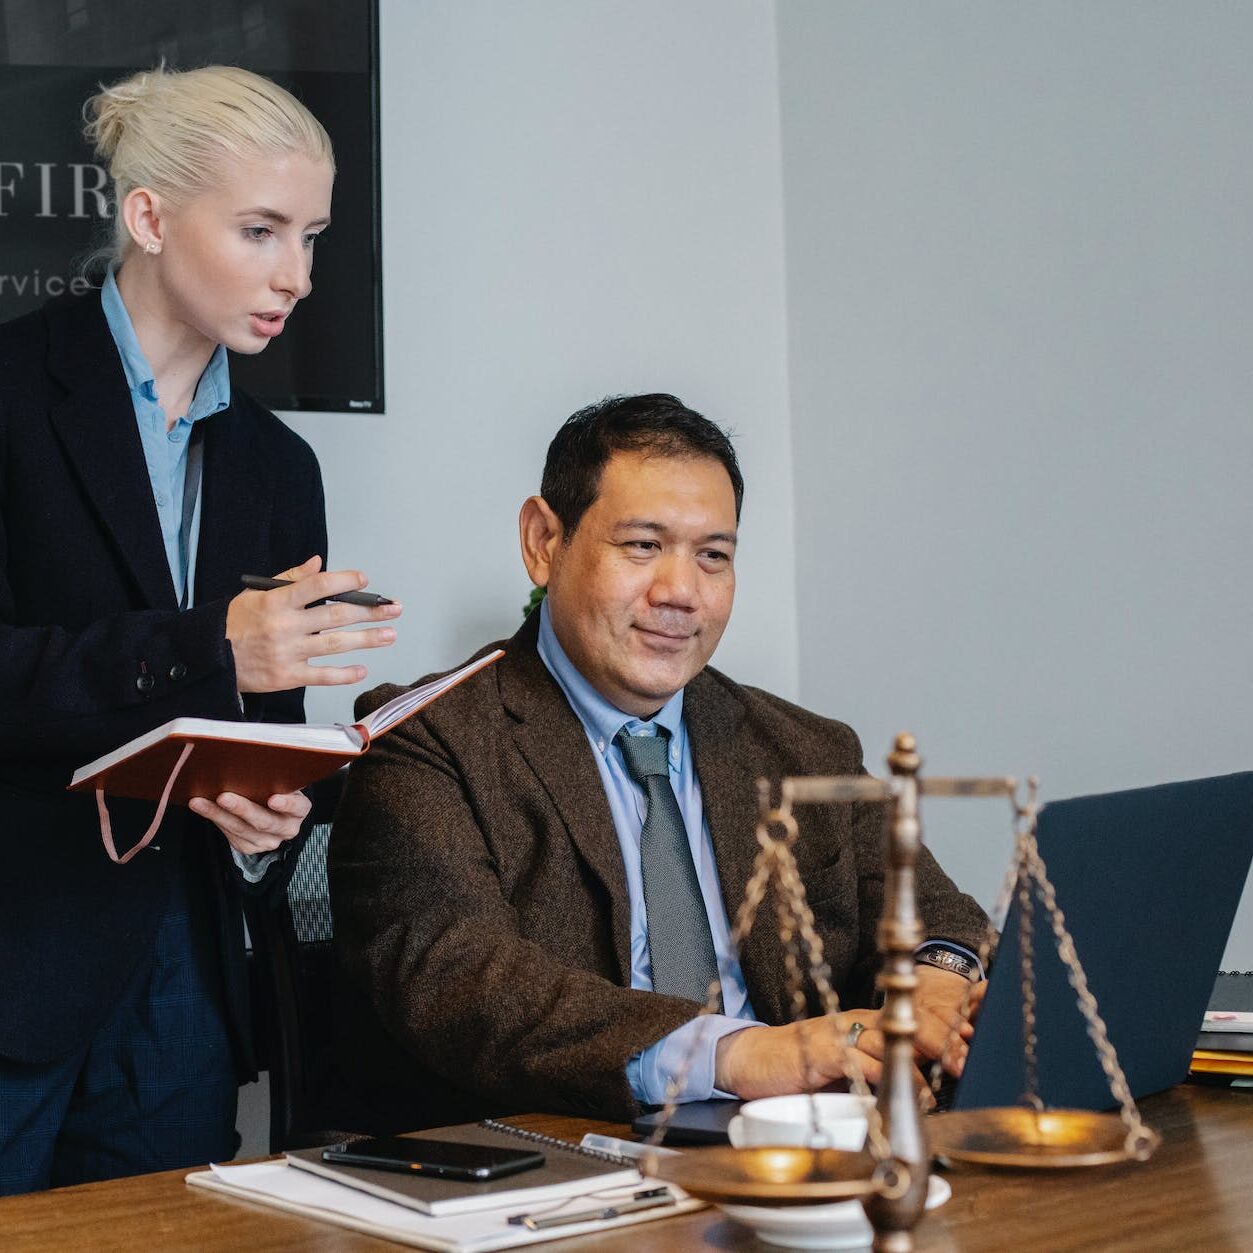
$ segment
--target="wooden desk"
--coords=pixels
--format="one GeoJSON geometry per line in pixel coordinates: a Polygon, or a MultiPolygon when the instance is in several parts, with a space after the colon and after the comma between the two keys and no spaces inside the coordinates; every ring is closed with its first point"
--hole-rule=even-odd
{"type": "MultiPolygon", "coordinates": [[[[919,1250],[1049,1250],[1244,1250],[1253,1249],[1253,1093],[1185,1086],[1142,1102],[1145,1116],[1165,1136],[1163,1145],[1148,1165],[1038,1174],[961,1170],[950,1173],[954,1196],[947,1205],[926,1217],[917,1232],[919,1250]]],[[[6,1252],[39,1250],[193,1250],[220,1253],[311,1250],[315,1253],[381,1251],[395,1246],[341,1229],[192,1189],[183,1183],[185,1170],[0,1199],[0,1245],[6,1252]]],[[[557,1247],[570,1253],[677,1253],[703,1249],[724,1251],[761,1249],[751,1234],[711,1209],[621,1232],[561,1241],[557,1247]]],[[[588,1129],[628,1135],[619,1125],[547,1116],[529,1116],[511,1121],[576,1141],[588,1129]]]]}

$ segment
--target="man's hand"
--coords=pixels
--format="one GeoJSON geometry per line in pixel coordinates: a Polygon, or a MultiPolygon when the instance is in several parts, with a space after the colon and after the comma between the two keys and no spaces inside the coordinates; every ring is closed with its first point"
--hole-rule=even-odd
{"type": "Polygon", "coordinates": [[[781,1026],[751,1026],[723,1037],[717,1044],[715,1059],[715,1087],[744,1099],[820,1090],[848,1077],[847,1054],[854,1054],[868,1083],[878,1084],[882,1073],[882,1036],[877,1051],[862,1044],[877,1033],[869,1029],[879,1016],[878,1010],[855,1010],[836,1015],[834,1019],[812,1018],[781,1026]],[[854,1048],[840,1046],[856,1021],[866,1026],[854,1048]]]}
{"type": "Polygon", "coordinates": [[[312,658],[392,644],[397,634],[391,626],[357,631],[342,630],[360,623],[393,619],[401,615],[401,605],[395,604],[372,608],[336,603],[307,608],[312,603],[330,596],[363,588],[368,580],[358,570],[320,573],[321,559],[315,555],[298,567],[283,572],[276,577],[292,580],[292,586],[266,591],[246,590],[232,599],[227,609],[226,634],[233,651],[239,692],[281,692],[295,687],[355,683],[366,677],[365,666],[317,666],[310,664],[312,658]]]}
{"type": "Polygon", "coordinates": [[[973,1021],[986,993],[987,983],[983,981],[973,985],[962,975],[920,963],[914,969],[919,983],[915,993],[915,1004],[920,1022],[920,1050],[933,1059],[940,1055],[934,1046],[934,1032],[931,1024],[938,1024],[943,1032],[938,1047],[942,1048],[946,1039],[951,1039],[949,1050],[957,1068],[946,1063],[945,1069],[955,1075],[960,1074],[974,1030],[973,1021]],[[932,1046],[931,1051],[922,1050],[921,1027],[924,1016],[928,1023],[928,1040],[932,1046]],[[962,1002],[969,994],[968,1018],[961,1017],[962,1002]]]}
{"type": "Polygon", "coordinates": [[[214,823],[222,832],[233,849],[246,855],[270,852],[296,836],[311,807],[311,801],[300,792],[272,796],[265,807],[238,795],[230,792],[220,794],[214,802],[206,798],[194,798],[189,801],[189,809],[214,823]]]}
{"type": "MultiPolygon", "coordinates": [[[[972,986],[963,976],[930,966],[919,965],[914,968],[919,983],[915,993],[915,1013],[917,1024],[915,1039],[915,1059],[919,1065],[929,1067],[932,1062],[940,1060],[945,1071],[955,1077],[961,1075],[969,1049],[968,1042],[973,1034],[973,1024],[960,1016],[963,998],[970,992],[970,1017],[974,1016],[986,990],[986,982],[972,986]]],[[[886,1038],[875,1024],[882,1011],[851,1011],[853,1016],[866,1024],[866,1030],[858,1037],[858,1048],[881,1060],[885,1056],[886,1038]]]]}
{"type": "MultiPolygon", "coordinates": [[[[868,1083],[875,1085],[880,1081],[887,1040],[878,1025],[882,1010],[849,1010],[832,1019],[816,1018],[777,1027],[750,1027],[723,1037],[716,1046],[715,1085],[744,1099],[819,1090],[848,1077],[844,1055],[853,1053],[868,1083]],[[839,1047],[854,1023],[863,1024],[855,1048],[839,1047]],[[802,1054],[806,1055],[810,1069],[805,1072],[802,1054]]],[[[972,1017],[983,999],[987,983],[972,986],[961,975],[921,965],[917,969],[915,1059],[922,1065],[942,1058],[944,1070],[957,1077],[965,1065],[972,1025],[958,1017],[963,998],[970,989],[972,1017]]],[[[915,1083],[921,1088],[925,1082],[921,1071],[915,1071],[915,1083]]]]}

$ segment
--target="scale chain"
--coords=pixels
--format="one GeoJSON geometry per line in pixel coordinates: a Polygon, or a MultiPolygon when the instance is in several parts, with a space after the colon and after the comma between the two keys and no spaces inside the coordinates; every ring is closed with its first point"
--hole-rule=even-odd
{"type": "MultiPolygon", "coordinates": [[[[1055,943],[1112,1094],[1120,1107],[1120,1116],[1127,1129],[1127,1151],[1133,1156],[1144,1161],[1154,1148],[1155,1138],[1142,1120],[1084,972],[1037,844],[1038,780],[1029,779],[1025,804],[1010,794],[1015,814],[1015,854],[997,900],[996,916],[1004,916],[1010,899],[1016,894],[1019,902],[1019,941],[1022,982],[1024,1037],[1024,1096],[1036,1110],[1044,1109],[1038,1094],[1038,1080],[1033,911],[1037,891],[1048,916],[1055,943]]],[[[956,1037],[958,1021],[968,1019],[974,984],[966,992],[940,1058],[932,1067],[930,1089],[938,1091],[942,1062],[956,1037]]],[[[996,930],[990,921],[978,955],[984,967],[997,946],[996,930]]]]}
{"type": "Polygon", "coordinates": [[[1078,999],[1078,1006],[1086,1021],[1089,1036],[1096,1050],[1112,1094],[1119,1103],[1121,1117],[1128,1130],[1127,1143],[1128,1153],[1144,1161],[1152,1150],[1155,1138],[1148,1130],[1142,1120],[1093,995],[1089,986],[1051,882],[1048,878],[1033,830],[1027,836],[1027,867],[1036,884],[1049,917],[1060,957],[1066,967],[1068,980],[1078,999]]]}
{"type": "MultiPolygon", "coordinates": [[[[1014,854],[1006,871],[977,952],[978,963],[986,973],[999,946],[1000,936],[993,919],[1006,917],[1022,871],[1023,824],[1034,825],[1038,779],[1032,775],[1027,781],[1027,802],[1021,804],[1017,798],[1018,782],[1011,777],[1002,781],[1008,795],[1013,816],[1014,854]]],[[[933,1097],[938,1096],[943,1079],[943,1066],[959,1037],[959,1023],[970,1021],[976,983],[969,983],[964,990],[961,1003],[949,1026],[949,1030],[939,1058],[931,1064],[929,1076],[929,1088],[933,1097]]]]}
{"type": "MultiPolygon", "coordinates": [[[[831,983],[829,966],[825,959],[824,949],[790,845],[780,841],[776,852],[780,883],[786,903],[780,903],[781,918],[786,908],[798,922],[809,960],[809,974],[818,992],[824,1015],[833,1018],[840,1010],[838,997],[831,983]]],[[[871,1094],[855,1052],[837,1030],[836,1039],[852,1092],[859,1097],[869,1098],[871,1094]]],[[[890,1158],[890,1149],[877,1105],[872,1103],[868,1117],[868,1135],[872,1156],[881,1161],[890,1158]]],[[[802,1062],[808,1083],[809,1067],[805,1035],[801,1033],[802,1062]]],[[[800,1015],[805,1009],[803,990],[798,987],[800,1015]]],[[[811,1102],[811,1118],[816,1126],[816,1108],[811,1102]]],[[[795,822],[788,809],[787,814],[794,830],[795,822]]]]}
{"type": "Polygon", "coordinates": [[[1036,1012],[1035,975],[1033,956],[1034,938],[1034,901],[1033,884],[1028,868],[1028,841],[1024,836],[1015,852],[1015,859],[1018,867],[1017,892],[1019,907],[1019,947],[1023,1041],[1024,1101],[1041,1113],[1044,1107],[1038,1092],[1038,1042],[1036,1012]]]}
{"type": "MultiPolygon", "coordinates": [[[[802,950],[825,1017],[834,1018],[840,1011],[839,999],[831,983],[829,967],[791,847],[800,834],[789,804],[780,809],[770,809],[764,797],[757,835],[760,849],[731,933],[732,948],[739,952],[755,921],[772,878],[779,883],[779,937],[783,947],[788,990],[794,1016],[799,1022],[807,1010],[801,965],[802,950]],[[783,828],[783,836],[776,838],[769,833],[774,823],[783,828]]],[[[648,1147],[658,1147],[674,1114],[684,1084],[700,1044],[699,1033],[694,1033],[694,1039],[668,1082],[661,1120],[645,1142],[648,1147]]],[[[868,1098],[871,1094],[862,1067],[837,1028],[835,1040],[853,1094],[868,1098]]],[[[869,1105],[868,1142],[872,1156],[879,1161],[890,1159],[890,1149],[877,1105],[869,1105]]],[[[812,1071],[807,1035],[800,1031],[798,1040],[803,1074],[808,1084],[812,1071]]],[[[719,983],[714,979],[700,1017],[717,1012],[719,1004],[719,983]]],[[[817,1130],[815,1107],[810,1112],[817,1130]]]]}

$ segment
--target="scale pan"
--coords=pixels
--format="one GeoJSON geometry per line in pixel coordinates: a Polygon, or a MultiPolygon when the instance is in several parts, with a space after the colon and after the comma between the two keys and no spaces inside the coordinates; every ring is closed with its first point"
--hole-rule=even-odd
{"type": "Polygon", "coordinates": [[[1073,1168],[1147,1159],[1160,1142],[1160,1135],[1145,1126],[1139,1148],[1129,1148],[1127,1127],[1118,1114],[1069,1109],[1036,1110],[1026,1107],[999,1107],[935,1114],[925,1121],[931,1153],[949,1161],[1015,1168],[1073,1168]]]}
{"type": "Polygon", "coordinates": [[[879,1190],[873,1177],[877,1163],[868,1153],[782,1146],[745,1148],[706,1148],[673,1157],[644,1158],[640,1170],[681,1187],[687,1194],[707,1201],[765,1205],[801,1205],[858,1198],[879,1190]]]}

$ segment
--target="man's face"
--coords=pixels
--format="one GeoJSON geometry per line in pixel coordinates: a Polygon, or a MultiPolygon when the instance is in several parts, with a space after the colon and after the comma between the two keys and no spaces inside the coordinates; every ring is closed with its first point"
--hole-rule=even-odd
{"type": "Polygon", "coordinates": [[[551,550],[548,596],[552,624],[563,649],[584,677],[617,708],[639,717],[651,716],[705,666],[722,636],[731,611],[735,585],[736,511],[733,487],[725,467],[713,457],[678,457],[625,452],[613,455],[603,470],[599,495],[581,519],[569,544],[557,541],[551,550]]]}

